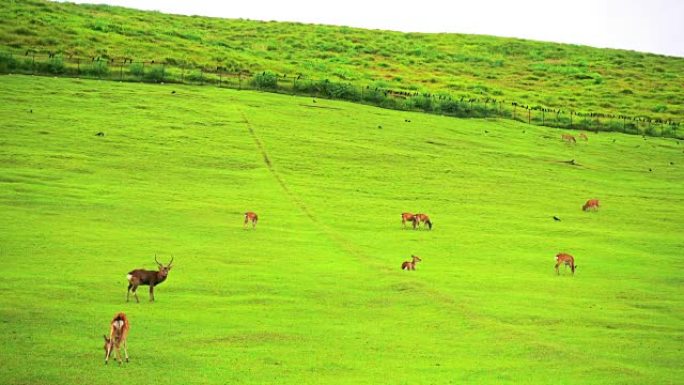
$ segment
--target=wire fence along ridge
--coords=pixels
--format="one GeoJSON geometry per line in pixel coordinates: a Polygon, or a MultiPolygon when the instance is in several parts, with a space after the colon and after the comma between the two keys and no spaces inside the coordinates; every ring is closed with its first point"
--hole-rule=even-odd
{"type": "Polygon", "coordinates": [[[597,131],[615,131],[633,134],[681,138],[680,122],[644,116],[635,116],[597,112],[587,112],[566,108],[554,108],[480,96],[455,96],[445,92],[432,93],[391,89],[366,85],[312,78],[299,74],[280,74],[270,71],[253,72],[237,67],[216,66],[210,68],[177,61],[139,60],[128,58],[81,57],[52,53],[40,53],[32,48],[18,53],[0,52],[0,73],[15,73],[93,78],[133,82],[199,84],[238,89],[248,89],[345,100],[398,110],[425,112],[464,118],[473,117],[477,118],[496,117],[515,120],[531,124],[553,127],[597,131]]]}

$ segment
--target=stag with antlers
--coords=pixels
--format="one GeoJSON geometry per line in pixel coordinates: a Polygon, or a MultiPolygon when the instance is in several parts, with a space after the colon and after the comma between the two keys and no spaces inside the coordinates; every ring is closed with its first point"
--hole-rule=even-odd
{"type": "Polygon", "coordinates": [[[127,277],[128,283],[129,281],[127,296],[127,303],[129,300],[129,296],[131,291],[133,292],[136,300],[139,304],[139,300],[136,291],[139,285],[147,285],[151,288],[149,289],[150,297],[150,302],[154,302],[154,287],[165,281],[172,266],[173,256],[168,264],[164,265],[158,261],[155,253],[155,261],[159,267],[157,271],[152,270],[138,269],[132,271],[128,273],[127,277]]]}

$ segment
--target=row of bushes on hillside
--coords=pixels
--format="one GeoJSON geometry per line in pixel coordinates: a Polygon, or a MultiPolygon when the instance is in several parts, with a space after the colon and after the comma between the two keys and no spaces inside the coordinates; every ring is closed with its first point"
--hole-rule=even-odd
{"type": "Polygon", "coordinates": [[[436,95],[413,93],[393,94],[384,89],[367,86],[361,87],[348,82],[339,82],[326,79],[291,78],[287,79],[279,76],[275,73],[266,71],[245,77],[240,74],[238,83],[220,83],[231,74],[218,74],[198,68],[175,67],[165,64],[125,63],[110,64],[106,61],[73,62],[65,63],[62,57],[56,56],[41,60],[36,60],[31,56],[15,56],[0,52],[0,73],[28,73],[105,78],[128,81],[202,83],[217,83],[230,87],[249,88],[273,92],[286,92],[368,104],[390,109],[427,112],[458,117],[505,117],[535,124],[560,127],[578,127],[599,131],[619,131],[657,136],[677,136],[676,127],[664,124],[654,125],[606,119],[583,119],[571,121],[567,115],[562,117],[555,116],[543,118],[539,111],[523,113],[519,108],[517,116],[509,107],[491,102],[489,104],[467,99],[453,99],[448,95],[436,95]]]}

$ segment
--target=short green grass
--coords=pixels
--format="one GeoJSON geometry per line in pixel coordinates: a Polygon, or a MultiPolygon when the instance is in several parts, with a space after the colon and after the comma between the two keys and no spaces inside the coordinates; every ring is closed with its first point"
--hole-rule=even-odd
{"type": "Polygon", "coordinates": [[[494,120],[463,120],[385,110],[347,103],[262,93],[173,85],[147,85],[4,75],[0,80],[0,325],[0,382],[4,384],[108,384],[112,383],[199,384],[678,384],[683,377],[684,313],[682,262],[684,222],[684,145],[672,139],[646,138],[609,133],[589,134],[589,141],[572,146],[562,143],[559,130],[494,120]],[[175,266],[150,304],[143,289],[140,304],[125,302],[126,272],[139,267],[153,268],[155,252],[164,260],[175,255],[175,266]],[[131,320],[129,365],[103,365],[102,336],[116,311],[125,311],[131,320]],[[402,229],[399,216],[402,211],[429,212],[434,222],[433,231],[402,229]],[[575,276],[553,272],[554,255],[561,250],[575,255],[579,267],[575,276]],[[249,209],[261,214],[257,230],[242,229],[242,214],[249,209]],[[413,253],[423,256],[415,272],[401,271],[398,266],[413,253]],[[580,211],[585,199],[601,198],[602,208],[594,214],[580,211]],[[573,158],[579,166],[562,163],[573,158]]]}
{"type": "MultiPolygon", "coordinates": [[[[100,5],[79,5],[38,0],[0,0],[0,53],[9,51],[22,60],[32,60],[25,52],[34,49],[43,61],[48,51],[66,59],[72,55],[87,58],[154,60],[188,68],[186,79],[192,76],[199,78],[199,68],[215,71],[217,67],[260,73],[265,70],[291,75],[300,73],[309,78],[348,82],[358,85],[410,91],[445,92],[457,97],[489,98],[557,109],[650,117],[681,122],[684,115],[684,59],[637,52],[478,35],[407,33],[359,29],[346,27],[173,15],[100,5]]],[[[558,17],[550,8],[547,16],[558,17]]],[[[577,20],[578,29],[582,26],[582,20],[577,20]]]]}

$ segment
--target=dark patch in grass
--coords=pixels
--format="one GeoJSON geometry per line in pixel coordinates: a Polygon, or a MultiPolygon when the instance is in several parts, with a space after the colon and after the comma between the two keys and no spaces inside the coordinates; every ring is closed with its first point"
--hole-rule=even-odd
{"type": "Polygon", "coordinates": [[[287,342],[292,342],[300,340],[300,338],[290,335],[281,333],[263,332],[257,332],[255,333],[232,335],[207,339],[198,341],[198,342],[208,344],[246,345],[250,346],[262,344],[280,343],[287,342]]]}
{"type": "Polygon", "coordinates": [[[304,107],[311,108],[317,108],[326,109],[337,110],[341,110],[341,108],[324,106],[313,105],[309,105],[301,104],[299,105],[304,107]]]}
{"type": "Polygon", "coordinates": [[[559,162],[564,163],[574,166],[582,166],[578,163],[574,161],[576,160],[572,159],[571,160],[565,161],[561,161],[559,162]]]}
{"type": "Polygon", "coordinates": [[[426,143],[438,146],[447,146],[447,144],[433,141],[429,140],[427,140],[426,143]]]}

